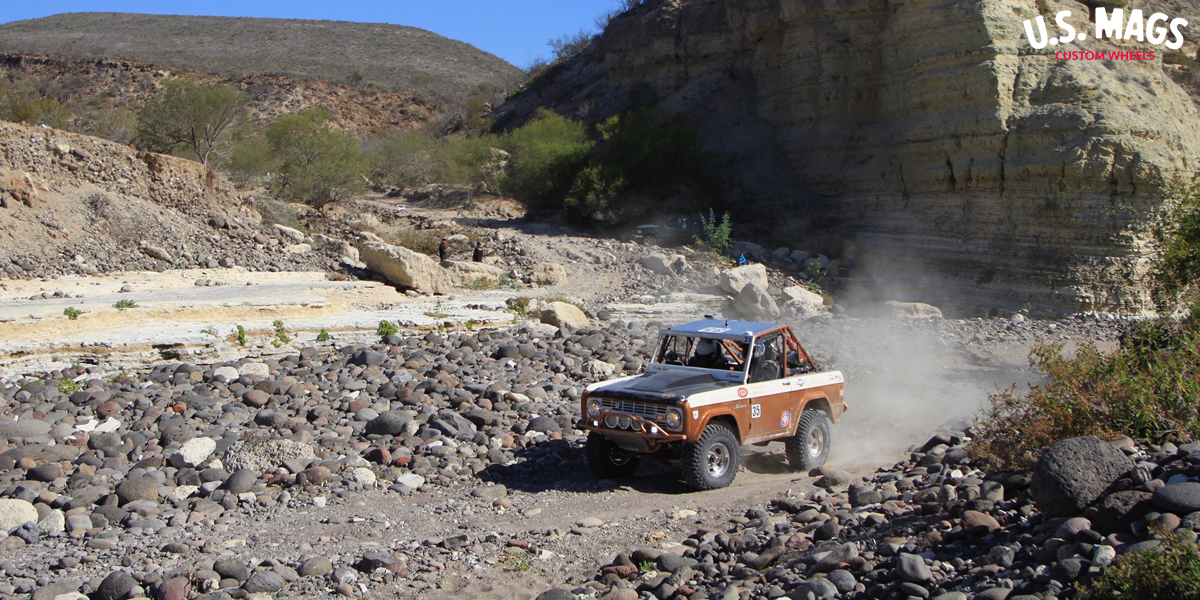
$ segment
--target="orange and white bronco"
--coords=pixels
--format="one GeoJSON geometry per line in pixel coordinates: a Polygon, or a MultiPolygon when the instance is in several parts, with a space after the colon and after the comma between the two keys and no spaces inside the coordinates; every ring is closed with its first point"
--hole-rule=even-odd
{"type": "Polygon", "coordinates": [[[789,463],[797,470],[808,470],[826,463],[830,445],[830,425],[845,413],[843,373],[820,370],[786,324],[708,319],[663,329],[645,374],[591,384],[583,394],[581,427],[589,432],[586,451],[589,468],[598,476],[608,478],[632,475],[644,455],[657,454],[679,458],[684,483],[701,490],[725,487],[733,481],[740,465],[740,445],[784,440],[789,463]]]}

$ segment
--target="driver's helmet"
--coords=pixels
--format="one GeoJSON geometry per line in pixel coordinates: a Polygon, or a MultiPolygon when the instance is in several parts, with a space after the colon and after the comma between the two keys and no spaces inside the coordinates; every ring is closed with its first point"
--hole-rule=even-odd
{"type": "Polygon", "coordinates": [[[710,339],[701,339],[697,344],[695,354],[701,356],[708,356],[714,354],[717,350],[717,342],[710,339]]]}

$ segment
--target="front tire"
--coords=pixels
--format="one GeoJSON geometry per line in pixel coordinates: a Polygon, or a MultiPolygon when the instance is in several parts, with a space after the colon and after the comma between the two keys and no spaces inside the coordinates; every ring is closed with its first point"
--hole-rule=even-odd
{"type": "Polygon", "coordinates": [[[786,440],[786,452],[788,460],[793,469],[799,471],[807,471],[824,465],[828,457],[831,439],[829,425],[829,420],[825,413],[819,410],[810,409],[803,411],[795,435],[786,440]]]}
{"type": "Polygon", "coordinates": [[[619,447],[606,437],[593,431],[588,434],[586,446],[586,459],[589,469],[598,477],[606,479],[627,477],[633,474],[640,464],[640,457],[619,447]]]}
{"type": "Polygon", "coordinates": [[[657,237],[653,235],[648,235],[643,238],[643,244],[648,247],[652,247],[657,246],[658,242],[657,237]]]}
{"type": "Polygon", "coordinates": [[[710,490],[727,486],[733,481],[740,466],[740,445],[734,433],[722,423],[710,423],[697,441],[685,445],[681,462],[682,475],[685,483],[696,490],[710,490]]]}

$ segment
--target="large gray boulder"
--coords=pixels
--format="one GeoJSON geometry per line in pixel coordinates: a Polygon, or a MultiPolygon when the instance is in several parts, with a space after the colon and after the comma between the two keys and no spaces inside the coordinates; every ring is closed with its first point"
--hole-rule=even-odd
{"type": "Polygon", "coordinates": [[[460,287],[471,285],[481,281],[491,284],[496,284],[504,274],[503,270],[495,266],[471,261],[457,261],[450,260],[442,262],[442,266],[446,269],[454,285],[460,287]]]}
{"type": "Polygon", "coordinates": [[[449,292],[453,286],[453,279],[435,260],[425,255],[400,246],[388,244],[370,232],[361,232],[358,247],[361,259],[368,269],[383,276],[388,282],[401,287],[425,293],[440,294],[449,292]]]}
{"type": "Polygon", "coordinates": [[[313,446],[292,440],[273,439],[257,435],[233,443],[227,448],[222,457],[224,467],[231,472],[243,469],[249,469],[259,473],[267,473],[283,465],[286,460],[310,461],[316,457],[313,446]]]}
{"type": "Polygon", "coordinates": [[[769,285],[766,268],[763,264],[754,264],[737,267],[720,272],[719,285],[726,292],[733,295],[739,294],[748,283],[756,283],[764,290],[768,289],[769,285]]]}
{"type": "Polygon", "coordinates": [[[884,303],[883,311],[885,315],[899,319],[942,318],[943,314],[939,308],[925,303],[915,302],[909,302],[889,301],[884,303]]]}
{"type": "Polygon", "coordinates": [[[542,322],[550,325],[559,326],[567,325],[576,329],[588,326],[591,322],[583,311],[574,305],[564,302],[556,302],[548,303],[541,311],[540,318],[542,322]]]}
{"type": "Polygon", "coordinates": [[[659,274],[669,274],[672,272],[671,265],[671,258],[663,254],[653,253],[642,257],[638,260],[640,265],[653,272],[659,274]]]}
{"type": "Polygon", "coordinates": [[[742,288],[733,301],[732,308],[745,317],[752,320],[774,320],[780,317],[780,309],[772,297],[766,291],[766,287],[756,282],[750,282],[742,288]]]}
{"type": "Polygon", "coordinates": [[[6,534],[13,529],[27,522],[38,522],[38,513],[34,506],[28,501],[17,499],[0,499],[0,533],[6,534]]]}
{"type": "Polygon", "coordinates": [[[567,273],[564,266],[556,263],[548,263],[535,266],[531,275],[531,282],[540,285],[555,285],[564,281],[567,277],[567,273]]]}
{"type": "Polygon", "coordinates": [[[1032,472],[1030,491],[1039,510],[1049,518],[1080,516],[1085,508],[1094,502],[1117,480],[1134,466],[1134,462],[1113,445],[1093,436],[1085,436],[1058,441],[1043,452],[1032,472]]]}
{"type": "Polygon", "coordinates": [[[790,314],[799,317],[808,317],[826,312],[824,299],[821,295],[802,286],[791,286],[783,289],[783,295],[785,307],[790,314]]]}

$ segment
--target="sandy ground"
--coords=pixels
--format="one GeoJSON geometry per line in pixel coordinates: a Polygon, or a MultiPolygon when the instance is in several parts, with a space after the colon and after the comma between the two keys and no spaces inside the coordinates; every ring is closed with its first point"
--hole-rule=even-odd
{"type": "Polygon", "coordinates": [[[273,321],[282,320],[289,335],[300,341],[314,339],[322,329],[336,336],[372,336],[383,319],[414,328],[432,328],[445,323],[512,323],[512,315],[504,306],[512,292],[482,291],[437,297],[408,297],[388,285],[366,281],[329,281],[323,272],[262,273],[234,269],[204,270],[129,273],[37,281],[0,281],[0,378],[25,370],[43,368],[87,356],[151,360],[165,348],[200,359],[219,359],[242,351],[234,346],[238,324],[243,326],[257,348],[274,337],[273,321]],[[74,320],[63,314],[69,307],[81,312],[74,320]],[[120,309],[114,306],[121,301],[133,302],[136,307],[120,309]],[[66,297],[29,298],[57,292],[66,297]],[[212,285],[195,285],[198,280],[212,285]]]}

